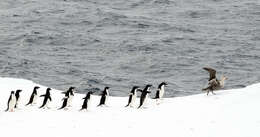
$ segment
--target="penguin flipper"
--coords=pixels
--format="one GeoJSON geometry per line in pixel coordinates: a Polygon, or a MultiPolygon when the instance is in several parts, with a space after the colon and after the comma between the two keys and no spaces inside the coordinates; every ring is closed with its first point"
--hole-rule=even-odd
{"type": "Polygon", "coordinates": [[[138,108],[140,108],[143,104],[145,99],[143,94],[142,96],[141,94],[140,103],[140,104],[138,108]]]}
{"type": "Polygon", "coordinates": [[[140,104],[138,108],[138,109],[143,105],[140,104]]]}
{"type": "Polygon", "coordinates": [[[98,106],[104,105],[105,103],[105,98],[107,97],[103,96],[102,96],[100,100],[100,102],[98,106]]]}
{"type": "Polygon", "coordinates": [[[59,110],[60,110],[64,108],[64,106],[63,106],[58,109],[59,110]]]}
{"type": "Polygon", "coordinates": [[[11,100],[11,94],[9,98],[10,99],[8,99],[6,113],[9,109],[9,103],[11,100]]]}
{"type": "Polygon", "coordinates": [[[129,97],[128,104],[124,107],[128,107],[130,104],[132,100],[132,94],[130,94],[129,97]]]}
{"type": "Polygon", "coordinates": [[[32,103],[29,102],[25,105],[27,106],[32,103]]]}
{"type": "Polygon", "coordinates": [[[9,109],[9,105],[7,105],[7,109],[5,111],[6,113],[9,109]]]}
{"type": "Polygon", "coordinates": [[[159,90],[157,90],[156,93],[155,97],[152,99],[158,99],[159,97],[159,90]]]}

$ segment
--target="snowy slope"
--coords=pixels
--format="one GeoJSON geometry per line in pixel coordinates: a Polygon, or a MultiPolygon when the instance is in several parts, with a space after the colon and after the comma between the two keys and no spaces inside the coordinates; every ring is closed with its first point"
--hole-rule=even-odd
{"type": "MultiPolygon", "coordinates": [[[[170,98],[164,99],[162,104],[156,105],[155,100],[149,100],[149,104],[147,109],[124,108],[127,102],[127,97],[109,97],[108,107],[96,107],[100,98],[93,95],[91,108],[86,112],[79,112],[83,100],[80,99],[86,95],[76,94],[73,103],[73,108],[67,111],[56,109],[61,106],[61,100],[63,96],[59,91],[53,89],[51,92],[53,100],[51,104],[52,109],[38,109],[42,102],[40,98],[37,105],[26,107],[22,104],[20,109],[15,112],[4,112],[9,95],[11,90],[15,90],[19,88],[24,90],[21,94],[22,100],[21,104],[27,103],[33,88],[36,84],[27,80],[7,78],[0,78],[0,90],[1,94],[0,99],[0,136],[3,137],[23,136],[28,137],[44,137],[48,136],[57,137],[85,136],[96,137],[110,137],[157,136],[186,137],[260,137],[260,113],[259,109],[260,101],[260,84],[252,85],[242,89],[235,89],[215,92],[218,94],[207,96],[204,94],[182,97],[170,98]]],[[[42,86],[38,93],[45,94],[46,87],[42,86]]]]}

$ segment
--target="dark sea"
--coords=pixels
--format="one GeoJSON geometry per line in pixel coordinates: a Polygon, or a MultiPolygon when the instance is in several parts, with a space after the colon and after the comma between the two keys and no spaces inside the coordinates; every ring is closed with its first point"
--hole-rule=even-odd
{"type": "Polygon", "coordinates": [[[153,94],[159,83],[165,80],[169,85],[166,89],[166,97],[184,96],[193,94],[202,93],[201,89],[207,85],[208,73],[201,68],[208,66],[217,69],[217,77],[224,75],[229,78],[224,89],[240,88],[252,84],[260,82],[260,0],[255,0],[1,0],[0,5],[0,76],[28,79],[40,84],[61,90],[65,90],[72,86],[76,86],[78,92],[85,93],[90,90],[98,91],[103,90],[104,86],[111,86],[111,96],[127,96],[132,86],[137,85],[143,87],[147,84],[153,84],[153,94]]]}

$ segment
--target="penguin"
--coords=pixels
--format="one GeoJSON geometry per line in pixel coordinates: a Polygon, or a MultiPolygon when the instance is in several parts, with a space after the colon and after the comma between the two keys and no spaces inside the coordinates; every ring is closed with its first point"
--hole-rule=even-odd
{"type": "Polygon", "coordinates": [[[45,107],[49,108],[49,106],[48,106],[50,101],[52,101],[50,92],[51,88],[47,88],[46,93],[46,94],[40,96],[40,97],[44,97],[43,104],[38,108],[45,108],[45,107]]]}
{"type": "Polygon", "coordinates": [[[161,82],[163,83],[159,84],[156,94],[154,99],[162,99],[163,96],[165,91],[165,86],[169,85],[165,82],[161,82]]]}
{"type": "Polygon", "coordinates": [[[11,92],[10,96],[8,100],[7,107],[6,111],[14,112],[15,105],[16,103],[16,99],[14,91],[11,91],[11,92]]]}
{"type": "Polygon", "coordinates": [[[16,101],[15,108],[19,108],[18,107],[20,100],[20,92],[22,92],[22,90],[18,89],[18,91],[17,89],[15,93],[16,101]]]}
{"type": "Polygon", "coordinates": [[[109,87],[105,87],[103,93],[102,91],[100,102],[98,106],[106,105],[107,99],[109,95],[108,88],[109,90],[109,87]]]}
{"type": "Polygon", "coordinates": [[[83,109],[87,110],[88,106],[89,107],[91,96],[93,93],[92,91],[89,92],[85,95],[87,96],[82,99],[84,99],[83,104],[80,111],[85,110],[83,109]]]}
{"type": "Polygon", "coordinates": [[[30,98],[29,102],[26,104],[26,106],[32,104],[30,105],[36,104],[37,98],[38,100],[38,95],[37,90],[41,87],[35,86],[31,95],[30,98]]]}
{"type": "Polygon", "coordinates": [[[140,104],[138,108],[140,108],[145,104],[147,99],[149,95],[150,92],[151,94],[150,87],[153,86],[149,84],[147,85],[146,86],[143,90],[140,90],[141,93],[142,91],[140,99],[140,104]]]}
{"type": "Polygon", "coordinates": [[[139,88],[138,86],[134,86],[129,94],[129,95],[128,103],[125,107],[131,106],[129,107],[134,107],[134,105],[136,98],[136,93],[139,88]]]}
{"type": "Polygon", "coordinates": [[[67,102],[65,108],[66,106],[71,107],[72,105],[71,104],[74,97],[74,93],[75,87],[70,87],[66,92],[62,92],[64,95],[65,93],[65,98],[67,98],[67,100],[65,99],[63,100],[67,102]]]}

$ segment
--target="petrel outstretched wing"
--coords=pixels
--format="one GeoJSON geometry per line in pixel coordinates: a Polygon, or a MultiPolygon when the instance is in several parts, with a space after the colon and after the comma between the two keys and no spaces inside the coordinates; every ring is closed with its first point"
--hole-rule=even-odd
{"type": "Polygon", "coordinates": [[[216,70],[213,69],[208,67],[204,67],[203,69],[209,72],[209,77],[210,75],[209,80],[210,82],[211,80],[216,78],[216,70]]]}

